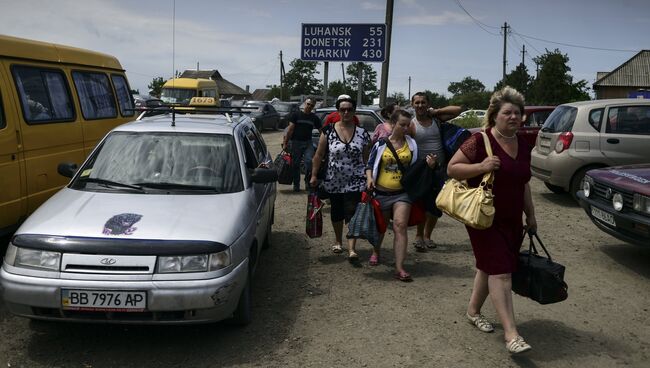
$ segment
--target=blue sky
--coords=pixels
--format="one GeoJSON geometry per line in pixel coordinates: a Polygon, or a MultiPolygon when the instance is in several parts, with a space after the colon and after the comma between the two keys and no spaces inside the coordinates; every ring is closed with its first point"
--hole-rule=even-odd
{"type": "MultiPolygon", "coordinates": [[[[225,78],[243,87],[249,85],[252,90],[279,83],[279,51],[283,51],[285,66],[300,55],[300,23],[384,23],[386,0],[255,0],[221,1],[177,0],[175,7],[175,38],[172,25],[173,0],[108,1],[88,0],[70,1],[0,0],[0,34],[53,42],[105,52],[116,56],[126,70],[132,87],[145,92],[150,81],[157,76],[170,77],[174,70],[194,69],[199,61],[201,69],[218,69],[225,78]]],[[[558,48],[569,56],[574,79],[585,79],[592,84],[598,71],[611,71],[643,49],[650,49],[650,0],[395,0],[391,58],[388,92],[408,92],[408,77],[412,77],[411,92],[427,89],[448,95],[447,88],[450,82],[459,81],[468,76],[478,79],[490,90],[502,76],[503,37],[499,28],[506,21],[514,30],[508,39],[508,72],[521,62],[521,48],[525,43],[528,54],[525,61],[530,73],[535,74],[533,58],[548,49],[558,48]],[[577,47],[555,44],[547,41],[582,46],[577,47]],[[458,4],[471,14],[474,21],[458,4]]],[[[330,63],[330,81],[341,78],[341,63],[330,63]]],[[[373,64],[380,77],[382,64],[373,64]]]]}

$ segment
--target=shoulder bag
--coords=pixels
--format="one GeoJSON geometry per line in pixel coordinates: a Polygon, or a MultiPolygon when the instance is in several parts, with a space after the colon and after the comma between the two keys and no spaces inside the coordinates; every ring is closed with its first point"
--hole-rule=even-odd
{"type": "MultiPolygon", "coordinates": [[[[492,171],[484,174],[481,182],[479,186],[475,188],[469,187],[466,180],[459,181],[453,178],[448,179],[441,190],[436,199],[436,206],[446,214],[470,227],[477,229],[486,229],[492,226],[495,210],[493,202],[492,185],[494,179],[492,171]]],[[[485,132],[481,132],[488,157],[492,155],[491,145],[485,132]]]]}
{"type": "Polygon", "coordinates": [[[512,290],[516,293],[522,296],[527,297],[541,304],[549,304],[559,302],[568,298],[568,286],[564,280],[565,267],[562,265],[553,261],[546,248],[536,233],[528,232],[530,241],[528,250],[520,251],[518,261],[518,268],[516,272],[512,274],[512,290]],[[533,240],[534,236],[546,255],[546,257],[539,254],[533,240]]]}

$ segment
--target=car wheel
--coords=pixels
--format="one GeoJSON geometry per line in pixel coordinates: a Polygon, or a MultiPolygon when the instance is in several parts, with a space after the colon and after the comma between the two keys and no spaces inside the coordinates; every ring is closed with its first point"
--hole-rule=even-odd
{"type": "Polygon", "coordinates": [[[571,180],[570,187],[570,193],[574,200],[579,201],[579,199],[576,193],[581,190],[583,185],[584,177],[587,171],[597,168],[597,166],[592,166],[581,169],[575,173],[571,180]]]}
{"type": "Polygon", "coordinates": [[[245,326],[249,324],[252,320],[252,300],[250,280],[250,274],[247,279],[246,284],[243,290],[241,295],[236,309],[233,314],[233,317],[227,321],[229,324],[237,326],[245,326]]]}
{"type": "Polygon", "coordinates": [[[550,184],[551,183],[544,182],[545,186],[552,192],[556,194],[561,194],[565,193],[565,191],[562,187],[550,184]]]}

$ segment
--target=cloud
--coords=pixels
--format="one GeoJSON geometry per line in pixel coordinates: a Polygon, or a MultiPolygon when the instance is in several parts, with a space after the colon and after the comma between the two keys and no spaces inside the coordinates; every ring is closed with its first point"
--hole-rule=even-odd
{"type": "Polygon", "coordinates": [[[363,10],[378,11],[384,11],[386,8],[385,4],[376,2],[365,1],[361,3],[361,7],[363,10]]]}
{"type": "Polygon", "coordinates": [[[466,24],[471,22],[471,19],[464,14],[449,11],[445,11],[440,14],[434,15],[426,14],[422,14],[406,16],[397,16],[396,23],[400,25],[436,25],[459,24],[466,24]]]}

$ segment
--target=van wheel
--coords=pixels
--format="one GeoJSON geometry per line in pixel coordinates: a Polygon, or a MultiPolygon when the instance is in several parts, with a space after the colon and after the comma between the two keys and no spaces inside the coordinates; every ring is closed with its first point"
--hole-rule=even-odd
{"type": "Polygon", "coordinates": [[[247,278],[246,283],[241,295],[236,309],[233,314],[233,316],[228,322],[229,324],[237,326],[245,326],[249,324],[252,320],[252,300],[250,280],[250,273],[247,278]]]}
{"type": "Polygon", "coordinates": [[[565,190],[560,186],[553,185],[549,183],[545,182],[544,181],[545,186],[552,192],[556,194],[561,194],[565,193],[565,190]]]}

